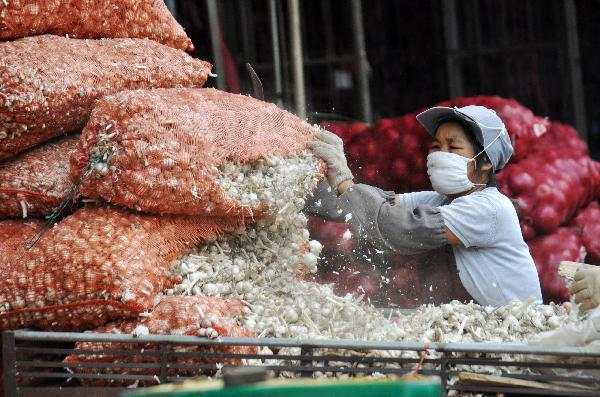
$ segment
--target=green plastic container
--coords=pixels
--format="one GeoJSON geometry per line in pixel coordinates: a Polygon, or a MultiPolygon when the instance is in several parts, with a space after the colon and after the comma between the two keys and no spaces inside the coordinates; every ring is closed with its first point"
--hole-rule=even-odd
{"type": "Polygon", "coordinates": [[[179,384],[172,384],[146,388],[124,394],[125,397],[306,397],[310,396],[327,397],[438,397],[443,394],[439,382],[427,377],[416,377],[407,379],[395,380],[366,380],[362,379],[350,380],[315,380],[311,379],[289,380],[278,379],[241,386],[225,387],[222,381],[190,381],[179,384]]]}

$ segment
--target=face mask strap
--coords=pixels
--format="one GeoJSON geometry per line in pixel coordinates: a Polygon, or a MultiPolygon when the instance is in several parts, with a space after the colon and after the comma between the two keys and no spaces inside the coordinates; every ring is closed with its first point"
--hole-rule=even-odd
{"type": "Polygon", "coordinates": [[[499,127],[494,127],[488,126],[482,123],[475,120],[471,117],[462,112],[457,108],[459,107],[454,106],[454,112],[458,115],[466,116],[467,117],[476,124],[482,127],[493,130],[500,130],[500,131],[496,137],[477,154],[469,161],[474,161],[477,157],[483,153],[498,139],[505,133],[506,133],[506,129],[505,126],[499,127]]]}
{"type": "Polygon", "coordinates": [[[481,123],[476,123],[479,125],[484,127],[485,128],[496,130],[500,130],[500,133],[487,145],[476,155],[470,160],[473,160],[483,153],[497,140],[506,132],[505,127],[490,127],[485,125],[481,123]]]}

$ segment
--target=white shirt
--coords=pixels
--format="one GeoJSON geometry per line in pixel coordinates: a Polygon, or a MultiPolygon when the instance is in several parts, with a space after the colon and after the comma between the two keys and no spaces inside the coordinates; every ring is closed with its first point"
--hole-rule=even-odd
{"type": "Polygon", "coordinates": [[[436,192],[418,192],[397,195],[396,200],[411,209],[415,209],[418,205],[427,205],[439,207],[446,226],[463,243],[452,246],[460,278],[465,288],[480,305],[499,306],[504,305],[514,300],[523,301],[533,295],[539,303],[543,302],[537,271],[527,245],[523,239],[516,211],[512,202],[495,188],[491,187],[457,198],[449,204],[447,197],[436,192]]]}

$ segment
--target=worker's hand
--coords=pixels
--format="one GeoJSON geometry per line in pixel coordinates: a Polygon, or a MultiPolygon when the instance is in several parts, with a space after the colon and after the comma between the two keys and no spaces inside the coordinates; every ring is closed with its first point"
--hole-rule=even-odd
{"type": "Polygon", "coordinates": [[[600,267],[596,268],[579,269],[574,276],[574,281],[569,290],[571,295],[575,297],[575,303],[580,304],[580,310],[584,313],[589,310],[596,307],[600,304],[600,267]]]}
{"type": "Polygon", "coordinates": [[[321,130],[315,133],[316,140],[308,143],[308,147],[312,150],[314,155],[322,159],[326,163],[328,168],[327,173],[327,178],[332,189],[339,194],[341,193],[340,185],[344,186],[348,185],[348,181],[352,182],[353,176],[348,166],[344,151],[342,139],[330,132],[325,130],[321,130]]]}

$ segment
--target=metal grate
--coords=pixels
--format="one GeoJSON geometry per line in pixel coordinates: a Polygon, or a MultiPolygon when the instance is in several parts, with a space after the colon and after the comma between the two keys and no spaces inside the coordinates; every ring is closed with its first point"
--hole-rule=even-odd
{"type": "MultiPolygon", "coordinates": [[[[342,340],[307,340],[264,338],[225,338],[209,339],[200,337],[148,335],[140,336],[110,334],[41,332],[21,330],[4,332],[2,337],[4,384],[6,396],[102,396],[114,396],[124,389],[80,386],[79,379],[96,379],[136,381],[158,380],[163,383],[183,380],[187,377],[169,375],[173,369],[195,369],[199,373],[214,373],[220,366],[215,361],[231,358],[246,360],[262,360],[262,367],[271,370],[276,375],[313,377],[316,373],[359,375],[384,374],[407,375],[418,365],[419,358],[376,357],[366,352],[386,351],[409,352],[423,352],[425,347],[422,343],[404,342],[373,342],[342,340]],[[117,342],[131,345],[133,349],[111,350],[103,353],[132,357],[127,363],[108,362],[63,363],[61,359],[70,354],[94,354],[98,351],[74,350],[74,343],[79,341],[98,342],[117,342]],[[273,355],[202,352],[181,352],[172,348],[177,345],[216,346],[245,346],[268,347],[273,351],[273,355]],[[157,375],[101,373],[103,368],[122,369],[144,369],[157,375]],[[98,373],[72,373],[75,367],[98,368],[98,373]],[[133,344],[150,343],[157,345],[157,349],[138,350],[133,344]],[[156,362],[133,362],[149,356],[160,357],[156,362]],[[181,363],[182,358],[198,360],[199,364],[181,363]],[[297,348],[295,354],[285,354],[282,348],[297,348]],[[279,359],[281,363],[266,362],[279,359]]],[[[429,344],[427,356],[419,372],[424,375],[439,376],[445,392],[502,393],[554,396],[600,396],[600,379],[582,374],[558,375],[547,371],[552,369],[575,370],[600,370],[600,352],[582,348],[561,347],[547,348],[517,344],[476,343],[472,344],[429,344]],[[542,382],[554,382],[553,390],[519,387],[467,385],[451,381],[469,365],[468,371],[484,374],[493,367],[504,371],[520,368],[520,374],[509,374],[511,378],[542,382]],[[565,358],[576,358],[587,363],[573,364],[561,362],[565,358]],[[546,360],[540,360],[540,356],[547,356],[546,360]],[[434,359],[432,352],[438,353],[434,359]]]]}

